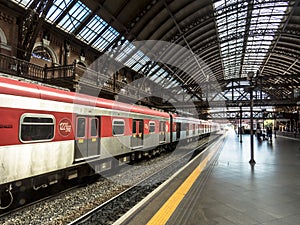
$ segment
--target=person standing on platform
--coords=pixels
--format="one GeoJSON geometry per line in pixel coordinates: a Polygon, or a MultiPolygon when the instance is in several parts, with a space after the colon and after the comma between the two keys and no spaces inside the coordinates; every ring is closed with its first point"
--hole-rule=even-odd
{"type": "Polygon", "coordinates": [[[268,141],[272,142],[272,128],[271,127],[267,127],[267,135],[268,141]]]}
{"type": "Polygon", "coordinates": [[[257,127],[256,131],[256,135],[258,140],[261,140],[261,131],[260,127],[257,127]]]}

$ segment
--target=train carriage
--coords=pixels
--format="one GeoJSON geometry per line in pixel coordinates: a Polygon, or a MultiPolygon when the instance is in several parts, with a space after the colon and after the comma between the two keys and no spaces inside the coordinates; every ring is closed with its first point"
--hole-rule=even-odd
{"type": "MultiPolygon", "coordinates": [[[[143,107],[129,105],[113,101],[64,91],[6,78],[0,78],[0,134],[1,138],[0,145],[1,175],[0,184],[6,183],[47,173],[68,168],[72,168],[86,161],[99,160],[120,156],[120,161],[127,162],[136,155],[132,153],[139,152],[139,156],[145,151],[170,142],[170,117],[168,113],[161,112],[143,107]]],[[[97,166],[98,170],[111,168],[112,162],[105,161],[105,167],[100,162],[97,166]]],[[[79,176],[78,172],[73,172],[72,178],[79,176]]]]}
{"type": "MultiPolygon", "coordinates": [[[[35,190],[57,183],[62,180],[69,180],[88,176],[98,172],[109,170],[122,164],[131,162],[144,156],[151,156],[165,149],[174,149],[180,140],[187,141],[195,140],[201,136],[208,135],[211,130],[211,123],[193,118],[187,118],[143,107],[61,90],[41,85],[0,76],[0,199],[3,193],[11,193],[30,188],[35,190]]],[[[0,209],[4,208],[0,204],[0,209]]]]}
{"type": "Polygon", "coordinates": [[[209,127],[211,123],[207,122],[207,121],[189,117],[180,117],[176,115],[173,115],[173,127],[172,137],[174,141],[185,140],[190,141],[197,138],[209,135],[209,134],[211,130],[209,127]]]}

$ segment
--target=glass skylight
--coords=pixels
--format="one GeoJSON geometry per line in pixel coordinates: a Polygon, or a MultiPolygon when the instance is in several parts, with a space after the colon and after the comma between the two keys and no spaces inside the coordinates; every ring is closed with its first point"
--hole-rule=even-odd
{"type": "Polygon", "coordinates": [[[269,3],[263,3],[254,5],[252,15],[250,30],[257,31],[262,31],[261,35],[257,35],[248,38],[245,57],[243,64],[242,77],[246,77],[248,72],[252,71],[256,72],[260,67],[266,55],[279,27],[284,15],[288,4],[287,2],[271,2],[269,3]],[[263,31],[265,33],[263,36],[263,31]]]}
{"type": "Polygon", "coordinates": [[[72,1],[70,0],[55,0],[53,1],[53,5],[50,9],[46,17],[47,20],[51,23],[52,23],[65,11],[68,6],[72,1]]]}
{"type": "Polygon", "coordinates": [[[168,89],[174,86],[177,86],[178,84],[179,83],[175,80],[172,81],[167,83],[167,85],[165,85],[165,88],[168,89]]]}
{"type": "Polygon", "coordinates": [[[91,21],[81,30],[77,36],[80,39],[89,44],[89,43],[99,35],[99,33],[103,31],[104,29],[108,24],[102,19],[97,15],[95,15],[91,21]]]}
{"type": "Polygon", "coordinates": [[[162,74],[165,72],[163,69],[159,69],[154,75],[150,77],[151,80],[158,83],[160,80],[161,82],[161,80],[163,76],[162,74]]]}
{"type": "MultiPolygon", "coordinates": [[[[77,0],[53,0],[53,4],[46,16],[47,21],[52,24],[57,24],[58,27],[67,32],[76,34],[76,38],[90,45],[94,48],[100,51],[112,50],[112,43],[121,35],[115,29],[107,24],[107,22],[97,15],[93,16],[81,30],[78,30],[82,23],[86,19],[91,15],[92,11],[83,3],[77,0]]],[[[152,60],[128,41],[124,41],[126,43],[122,45],[115,56],[116,60],[138,72],[142,69],[145,64],[152,60]]],[[[168,72],[163,69],[160,66],[156,65],[147,74],[152,81],[159,83],[169,76],[168,72]]],[[[33,0],[11,0],[25,8],[29,7],[33,0]]],[[[177,81],[168,82],[168,87],[179,85],[177,81]]]]}
{"type": "Polygon", "coordinates": [[[107,29],[106,29],[104,33],[93,43],[92,44],[93,47],[101,51],[102,51],[106,50],[107,46],[113,42],[119,35],[119,34],[114,28],[110,27],[107,29]]]}
{"type": "Polygon", "coordinates": [[[10,0],[18,4],[19,5],[23,6],[24,8],[28,8],[28,7],[31,3],[33,0],[10,0]]]}
{"type": "Polygon", "coordinates": [[[83,4],[79,0],[70,10],[66,15],[57,25],[68,32],[73,32],[80,24],[91,12],[92,11],[83,4]]]}
{"type": "Polygon", "coordinates": [[[249,20],[249,29],[247,32],[247,15],[249,6],[248,1],[242,0],[221,0],[214,3],[216,20],[218,29],[221,51],[221,55],[224,68],[224,78],[226,79],[242,77],[246,77],[248,72],[251,71],[256,72],[260,67],[267,53],[285,14],[286,9],[288,5],[288,1],[278,1],[274,2],[262,0],[255,0],[253,6],[249,20]]]}
{"type": "Polygon", "coordinates": [[[126,58],[129,57],[130,53],[131,55],[134,50],[135,52],[135,46],[127,40],[126,40],[122,46],[121,46],[119,50],[118,48],[119,53],[116,58],[117,61],[121,62],[126,61],[126,58]]]}

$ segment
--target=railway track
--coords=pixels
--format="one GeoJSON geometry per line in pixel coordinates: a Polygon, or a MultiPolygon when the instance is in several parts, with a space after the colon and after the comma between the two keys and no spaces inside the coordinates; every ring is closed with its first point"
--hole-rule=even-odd
{"type": "Polygon", "coordinates": [[[173,169],[171,163],[179,159],[182,164],[177,163],[177,168],[187,163],[192,157],[205,148],[208,139],[214,142],[213,137],[218,135],[213,135],[207,138],[202,139],[197,142],[199,146],[198,148],[191,150],[191,146],[197,145],[191,142],[186,145],[181,145],[177,151],[164,153],[159,157],[155,157],[150,160],[143,160],[132,165],[125,164],[115,173],[106,174],[103,178],[97,179],[94,183],[89,180],[86,182],[75,185],[70,188],[43,198],[19,208],[0,215],[0,224],[10,225],[11,224],[67,224],[94,208],[100,205],[108,209],[103,211],[106,216],[100,216],[104,218],[107,217],[113,221],[118,217],[122,216],[126,210],[134,205],[159,185],[176,171],[176,164],[173,169]],[[137,182],[144,179],[151,174],[158,170],[167,176],[158,175],[147,181],[150,183],[137,182]],[[116,199],[121,195],[124,199],[120,201],[120,205],[114,203],[110,204],[109,198],[116,199]],[[123,193],[130,186],[133,192],[128,196],[118,193],[123,193]],[[160,168],[169,168],[170,172],[167,174],[166,170],[160,168]],[[114,212],[115,208],[119,208],[118,212],[114,212]],[[182,157],[187,151],[189,153],[182,157]],[[141,189],[144,194],[139,193],[141,189]],[[167,163],[171,165],[166,167],[167,163]]]}
{"type": "Polygon", "coordinates": [[[215,139],[209,141],[209,143],[205,143],[189,152],[181,157],[177,160],[168,165],[141,181],[109,200],[90,211],[77,219],[68,224],[69,225],[98,224],[112,224],[135,205],[143,199],[150,193],[154,190],[161,184],[169,178],[195,156],[204,150],[209,145],[213,143],[215,139]]]}
{"type": "Polygon", "coordinates": [[[26,204],[18,205],[17,205],[11,209],[5,210],[1,210],[4,212],[0,214],[0,218],[8,215],[14,213],[18,212],[31,206],[33,206],[40,203],[44,201],[53,199],[58,196],[71,191],[87,185],[100,179],[99,174],[94,174],[96,175],[87,178],[87,179],[79,181],[79,180],[63,185],[65,186],[50,187],[44,190],[39,191],[35,191],[22,193],[24,195],[31,195],[35,196],[31,198],[30,199],[26,204]]]}

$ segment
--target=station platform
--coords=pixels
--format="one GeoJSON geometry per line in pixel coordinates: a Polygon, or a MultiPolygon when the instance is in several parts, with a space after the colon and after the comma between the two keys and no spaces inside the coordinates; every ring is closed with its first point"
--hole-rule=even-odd
{"type": "Polygon", "coordinates": [[[277,135],[271,143],[266,141],[258,141],[254,136],[254,158],[257,163],[253,166],[249,165],[250,155],[250,135],[244,135],[242,144],[233,130],[228,130],[220,144],[211,148],[196,158],[171,180],[167,182],[118,220],[115,224],[132,224],[137,225],[141,224],[170,225],[178,224],[183,225],[212,225],[216,224],[225,225],[292,225],[300,224],[300,139],[277,135]]]}

